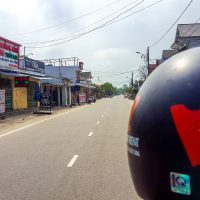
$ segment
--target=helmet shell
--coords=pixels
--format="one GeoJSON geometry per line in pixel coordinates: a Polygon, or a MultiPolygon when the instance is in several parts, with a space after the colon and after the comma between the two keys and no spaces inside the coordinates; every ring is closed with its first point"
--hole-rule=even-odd
{"type": "Polygon", "coordinates": [[[172,57],[160,65],[147,79],[142,86],[136,97],[130,116],[128,134],[128,155],[129,165],[133,181],[137,192],[141,198],[149,200],[200,200],[200,48],[194,48],[178,54],[172,57]]]}

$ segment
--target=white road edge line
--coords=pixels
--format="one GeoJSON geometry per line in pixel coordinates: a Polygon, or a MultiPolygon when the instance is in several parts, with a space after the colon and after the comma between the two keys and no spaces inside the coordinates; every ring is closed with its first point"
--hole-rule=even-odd
{"type": "Polygon", "coordinates": [[[59,114],[55,115],[55,116],[44,119],[34,123],[28,125],[17,129],[6,133],[1,135],[0,134],[0,138],[7,136],[11,134],[25,129],[31,127],[35,125],[40,124],[46,121],[56,118],[69,113],[73,112],[77,110],[83,109],[85,107],[80,107],[82,108],[77,108],[73,110],[69,111],[59,114]]]}
{"type": "Polygon", "coordinates": [[[73,166],[73,165],[77,159],[78,157],[78,155],[74,155],[72,159],[67,166],[68,168],[73,166]]]}
{"type": "Polygon", "coordinates": [[[97,121],[97,125],[101,124],[100,123],[100,121],[97,121]]]}
{"type": "Polygon", "coordinates": [[[91,137],[93,133],[94,132],[90,132],[88,136],[91,137]]]}

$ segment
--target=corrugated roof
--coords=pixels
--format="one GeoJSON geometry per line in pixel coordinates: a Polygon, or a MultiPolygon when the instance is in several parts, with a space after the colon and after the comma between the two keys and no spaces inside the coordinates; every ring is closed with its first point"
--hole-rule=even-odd
{"type": "Polygon", "coordinates": [[[82,72],[83,77],[88,78],[92,78],[92,76],[91,72],[82,72]]]}
{"type": "Polygon", "coordinates": [[[164,60],[167,59],[172,56],[176,54],[177,52],[178,54],[178,50],[163,50],[162,55],[162,57],[164,60]]]}
{"type": "Polygon", "coordinates": [[[179,37],[197,37],[199,36],[200,38],[200,23],[195,23],[193,24],[180,24],[177,26],[178,36],[179,37]]]}

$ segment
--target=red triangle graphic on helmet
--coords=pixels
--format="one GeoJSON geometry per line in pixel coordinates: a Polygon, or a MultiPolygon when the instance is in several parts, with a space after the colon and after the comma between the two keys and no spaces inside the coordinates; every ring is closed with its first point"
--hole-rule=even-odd
{"type": "Polygon", "coordinates": [[[181,140],[183,144],[190,161],[192,166],[194,167],[200,165],[200,110],[198,110],[194,111],[187,108],[183,105],[174,105],[176,106],[171,106],[170,110],[178,133],[181,140]]]}

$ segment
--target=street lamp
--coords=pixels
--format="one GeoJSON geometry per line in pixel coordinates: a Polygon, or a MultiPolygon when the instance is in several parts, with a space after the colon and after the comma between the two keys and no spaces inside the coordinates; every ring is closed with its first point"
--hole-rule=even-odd
{"type": "Polygon", "coordinates": [[[31,55],[35,55],[32,53],[30,53],[26,55],[27,57],[31,55]]]}
{"type": "Polygon", "coordinates": [[[137,51],[136,53],[141,55],[141,58],[145,58],[146,56],[146,55],[142,53],[137,51]]]}
{"type": "Polygon", "coordinates": [[[147,54],[146,55],[138,51],[136,53],[141,55],[141,58],[144,58],[146,60],[147,64],[147,76],[148,76],[150,72],[149,65],[149,47],[147,47],[147,54]]]}
{"type": "Polygon", "coordinates": [[[139,54],[145,55],[142,53],[137,51],[136,53],[139,54]]]}

